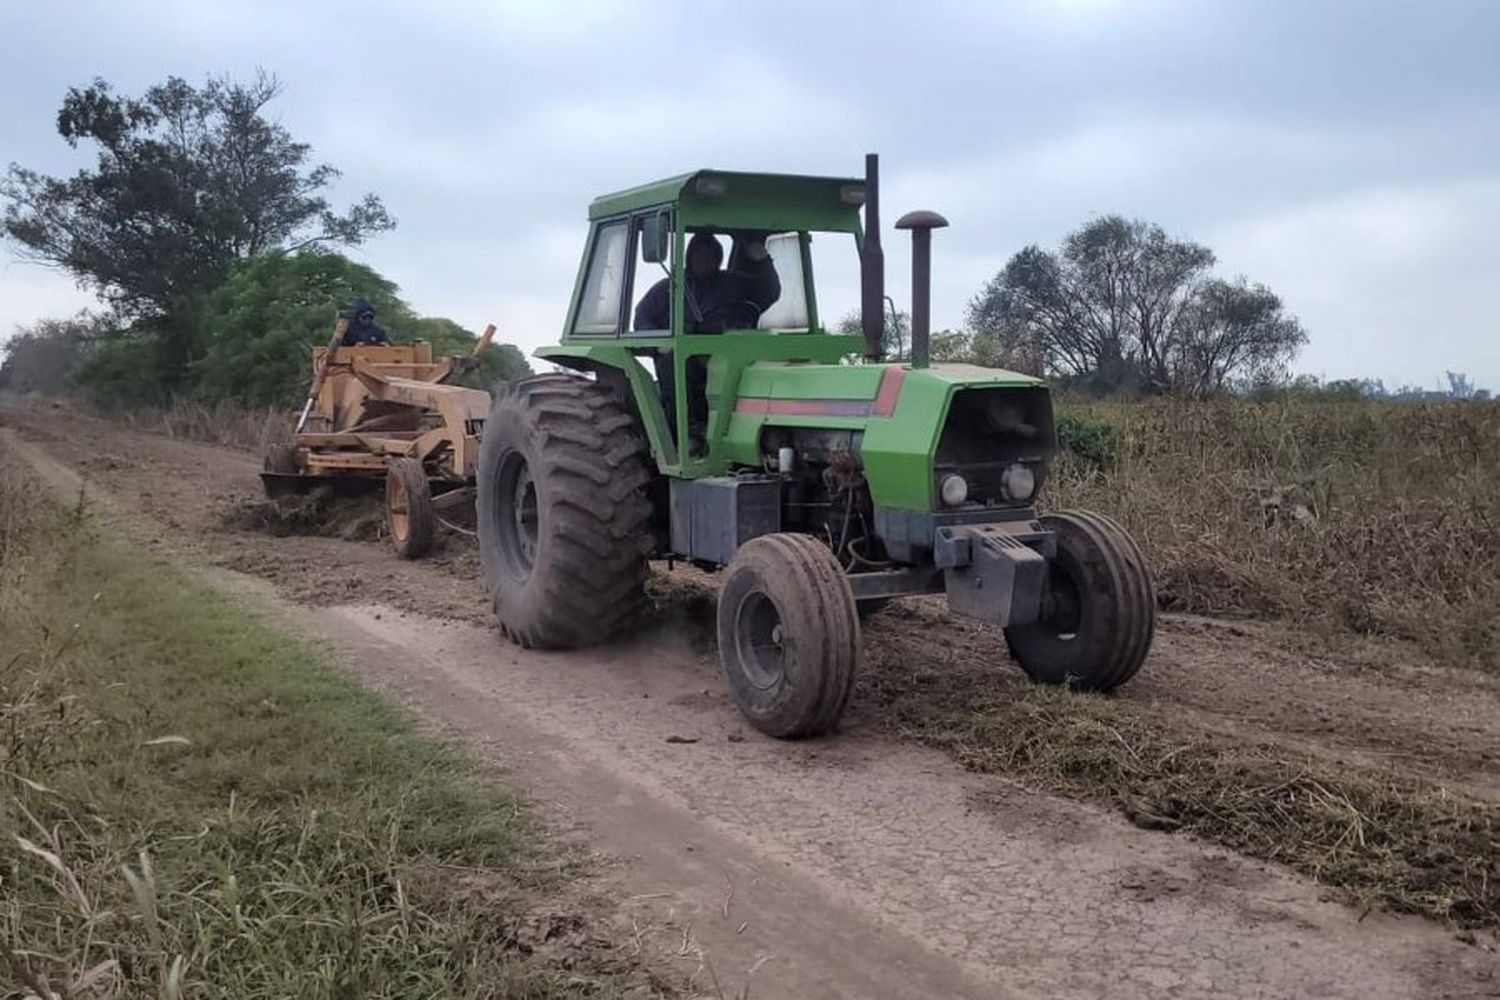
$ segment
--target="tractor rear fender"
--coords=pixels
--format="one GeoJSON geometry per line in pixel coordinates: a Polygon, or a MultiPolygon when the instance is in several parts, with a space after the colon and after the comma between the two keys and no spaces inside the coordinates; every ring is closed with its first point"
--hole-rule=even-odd
{"type": "Polygon", "coordinates": [[[677,453],[673,438],[669,430],[657,384],[640,360],[625,347],[617,343],[571,344],[543,348],[535,353],[538,357],[562,367],[593,374],[602,381],[614,383],[616,390],[622,394],[640,422],[659,470],[665,473],[677,466],[677,453]]]}

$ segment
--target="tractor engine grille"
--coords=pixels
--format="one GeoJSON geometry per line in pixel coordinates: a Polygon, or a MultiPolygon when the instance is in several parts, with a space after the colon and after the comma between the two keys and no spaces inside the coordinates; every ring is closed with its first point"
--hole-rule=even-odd
{"type": "Polygon", "coordinates": [[[951,473],[961,475],[968,484],[966,505],[1005,506],[1029,503],[1041,487],[1056,444],[1050,393],[1043,387],[986,387],[961,389],[955,392],[934,459],[934,497],[941,496],[940,485],[951,473]],[[1036,484],[1030,497],[1019,501],[1005,498],[1001,484],[1007,468],[1019,462],[1031,470],[1036,484]]]}

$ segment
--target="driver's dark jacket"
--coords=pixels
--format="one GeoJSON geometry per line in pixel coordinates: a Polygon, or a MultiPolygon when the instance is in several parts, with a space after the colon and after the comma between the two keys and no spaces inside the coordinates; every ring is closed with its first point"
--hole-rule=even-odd
{"type": "MultiPolygon", "coordinates": [[[[777,301],[781,291],[780,281],[770,256],[759,262],[744,258],[739,271],[717,270],[701,280],[687,278],[691,301],[685,295],[686,313],[685,332],[717,333],[729,328],[754,327],[760,313],[777,301]],[[749,317],[745,302],[753,303],[757,311],[756,317],[749,317]],[[694,314],[693,301],[698,305],[699,315],[694,314]]],[[[637,305],[634,317],[635,330],[670,330],[670,280],[664,277],[650,289],[637,305]]]]}

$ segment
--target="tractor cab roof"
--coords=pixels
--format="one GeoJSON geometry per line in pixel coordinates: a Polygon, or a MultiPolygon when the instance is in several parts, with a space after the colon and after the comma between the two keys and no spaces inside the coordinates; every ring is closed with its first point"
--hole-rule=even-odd
{"type": "Polygon", "coordinates": [[[589,219],[598,220],[656,207],[676,209],[681,224],[755,229],[859,231],[859,211],[865,199],[864,179],[781,174],[764,174],[702,169],[596,198],[589,207],[589,219]]]}

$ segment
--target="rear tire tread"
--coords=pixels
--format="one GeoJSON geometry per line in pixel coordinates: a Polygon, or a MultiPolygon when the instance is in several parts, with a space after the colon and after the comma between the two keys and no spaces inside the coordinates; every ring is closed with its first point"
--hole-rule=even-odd
{"type": "Polygon", "coordinates": [[[651,508],[643,490],[652,477],[646,443],[622,402],[608,386],[574,375],[547,373],[504,385],[492,404],[481,449],[479,511],[482,560],[503,634],[524,648],[570,648],[601,642],[622,631],[643,606],[648,556],[654,544],[650,528],[651,508]],[[503,455],[518,449],[525,457],[538,493],[538,540],[531,574],[524,584],[507,575],[496,539],[486,537],[497,531],[493,498],[503,455]],[[524,438],[505,443],[496,430],[518,426],[524,438]]]}

